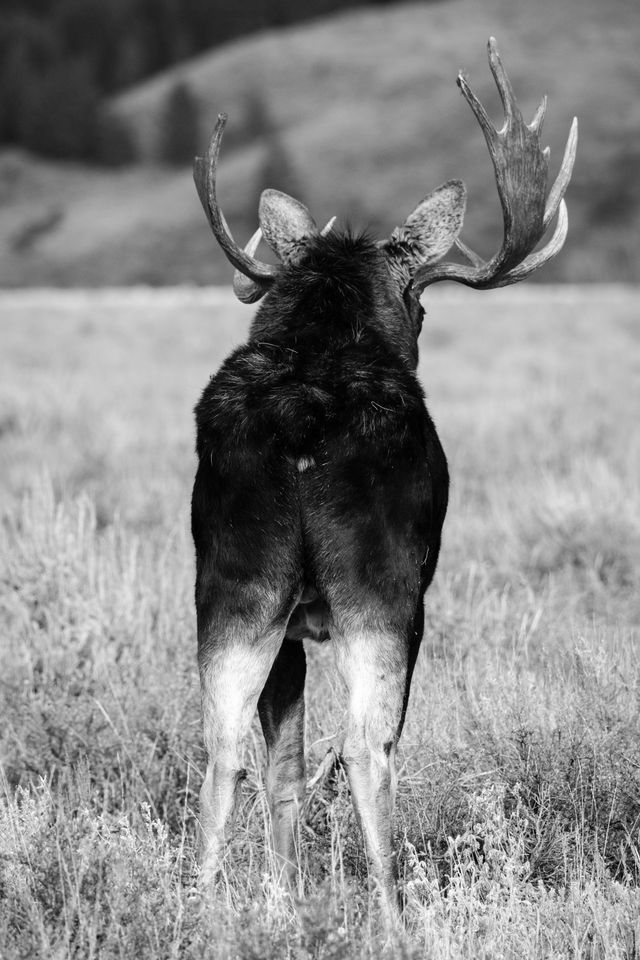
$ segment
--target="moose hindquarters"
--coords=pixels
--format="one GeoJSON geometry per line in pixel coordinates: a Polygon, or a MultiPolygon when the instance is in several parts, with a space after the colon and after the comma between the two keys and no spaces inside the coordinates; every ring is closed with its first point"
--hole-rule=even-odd
{"type": "Polygon", "coordinates": [[[415,403],[412,417],[367,410],[368,433],[352,431],[346,443],[344,436],[329,437],[315,459],[317,464],[299,475],[306,564],[320,596],[329,609],[329,629],[338,667],[347,689],[347,725],[343,757],[372,872],[382,890],[384,903],[393,912],[397,899],[397,865],[392,839],[392,817],[396,782],[395,753],[408,700],[410,680],[424,629],[423,598],[436,566],[448,495],[448,474],[445,456],[424,407],[415,403]]]}

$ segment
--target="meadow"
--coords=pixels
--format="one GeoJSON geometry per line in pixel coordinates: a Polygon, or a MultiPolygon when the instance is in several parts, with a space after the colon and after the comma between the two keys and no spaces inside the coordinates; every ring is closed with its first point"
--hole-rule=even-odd
{"type": "MultiPolygon", "coordinates": [[[[203,903],[195,887],[195,818],[203,765],[196,664],[189,498],[194,468],[192,406],[224,355],[243,338],[251,312],[222,289],[3,292],[0,333],[0,958],[177,958],[335,960],[345,958],[635,958],[640,956],[640,533],[640,331],[637,289],[618,287],[531,287],[482,294],[441,287],[427,297],[420,375],[451,466],[452,495],[439,568],[427,597],[425,633],[400,750],[396,827],[406,905],[404,931],[389,938],[381,928],[343,773],[311,787],[302,816],[299,896],[289,898],[277,885],[268,845],[262,738],[257,722],[245,747],[243,800],[220,883],[211,902],[203,903]]],[[[308,648],[307,739],[310,779],[342,726],[343,696],[332,668],[331,643],[308,648]]]]}

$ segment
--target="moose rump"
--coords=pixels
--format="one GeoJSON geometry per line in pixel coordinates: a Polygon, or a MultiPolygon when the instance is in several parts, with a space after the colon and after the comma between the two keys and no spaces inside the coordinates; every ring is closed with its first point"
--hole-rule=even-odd
{"type": "MultiPolygon", "coordinates": [[[[241,772],[240,747],[257,705],[268,749],[267,788],[276,852],[286,873],[296,862],[296,820],[304,786],[304,710],[305,654],[301,638],[331,639],[348,693],[348,718],[343,754],[355,805],[376,872],[391,891],[395,872],[391,840],[395,747],[404,718],[411,674],[423,630],[422,598],[435,570],[447,500],[448,479],[446,461],[415,376],[371,322],[372,274],[366,258],[378,263],[382,255],[368,239],[346,236],[318,238],[316,251],[336,287],[336,258],[348,274],[351,293],[342,289],[333,310],[299,315],[300,291],[311,283],[301,270],[289,281],[298,292],[297,307],[286,313],[286,280],[281,281],[276,330],[269,317],[271,297],[262,306],[249,343],[234,352],[205,390],[196,411],[199,464],[193,495],[193,529],[197,558],[196,596],[205,739],[210,762],[201,795],[202,868],[215,874],[219,867],[225,828],[231,819],[241,772]],[[268,341],[261,339],[260,326],[272,330],[268,341]]],[[[323,284],[317,272],[310,285],[323,284]]]]}

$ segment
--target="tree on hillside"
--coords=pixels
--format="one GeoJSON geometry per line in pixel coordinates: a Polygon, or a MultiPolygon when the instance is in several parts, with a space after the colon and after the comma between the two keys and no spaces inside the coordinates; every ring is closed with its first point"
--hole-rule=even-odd
{"type": "Polygon", "coordinates": [[[100,98],[86,65],[81,62],[61,63],[41,75],[33,74],[25,96],[18,128],[19,142],[28,149],[55,158],[94,159],[100,98]]]}
{"type": "Polygon", "coordinates": [[[297,198],[303,191],[294,165],[287,147],[278,131],[274,129],[265,137],[265,152],[264,159],[259,172],[258,181],[259,192],[266,188],[274,188],[297,198]]]}
{"type": "MultiPolygon", "coordinates": [[[[12,143],[55,156],[99,160],[102,148],[89,145],[88,127],[100,124],[99,116],[110,95],[176,63],[241,36],[264,29],[277,28],[364,4],[365,0],[309,0],[303,4],[295,0],[247,0],[240,6],[218,0],[53,0],[2,0],[0,7],[0,143],[12,143]],[[33,118],[46,123],[46,135],[41,143],[34,134],[33,118]],[[72,75],[84,70],[83,85],[74,85],[72,75]],[[75,115],[79,128],[68,120],[75,115]],[[63,94],[56,101],[51,91],[63,94]],[[23,123],[24,108],[30,117],[23,123]]],[[[192,145],[193,139],[186,131],[173,142],[179,153],[169,162],[182,162],[191,148],[179,149],[179,140],[192,145]]],[[[193,124],[193,103],[190,115],[183,122],[193,124]]]]}
{"type": "Polygon", "coordinates": [[[198,151],[199,143],[199,103],[187,83],[179,80],[170,90],[166,100],[159,131],[159,158],[168,164],[178,166],[191,161],[198,151]]]}
{"type": "Polygon", "coordinates": [[[275,188],[292,196],[299,197],[302,190],[294,164],[283,138],[260,92],[255,90],[248,97],[245,122],[247,138],[254,141],[262,141],[264,152],[255,182],[254,193],[250,201],[252,205],[247,212],[254,219],[261,192],[267,188],[275,188]]]}
{"type": "Polygon", "coordinates": [[[99,164],[109,167],[118,167],[133,163],[136,159],[136,150],[131,131],[125,120],[107,107],[102,106],[98,116],[96,130],[95,157],[99,164]]]}

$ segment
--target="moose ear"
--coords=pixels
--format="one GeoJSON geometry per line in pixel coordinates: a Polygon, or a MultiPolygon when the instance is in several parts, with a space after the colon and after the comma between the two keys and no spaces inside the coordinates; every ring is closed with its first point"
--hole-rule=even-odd
{"type": "Polygon", "coordinates": [[[425,265],[438,260],[446,254],[457,238],[462,228],[466,204],[466,190],[462,181],[452,180],[443,184],[423,199],[409,216],[401,227],[395,229],[387,242],[391,248],[402,245],[404,256],[410,259],[415,267],[425,265]]]}
{"type": "Polygon", "coordinates": [[[318,234],[317,225],[306,207],[300,202],[284,193],[274,189],[265,189],[261,195],[259,205],[259,221],[265,240],[284,263],[295,261],[301,245],[307,238],[318,234]]]}

